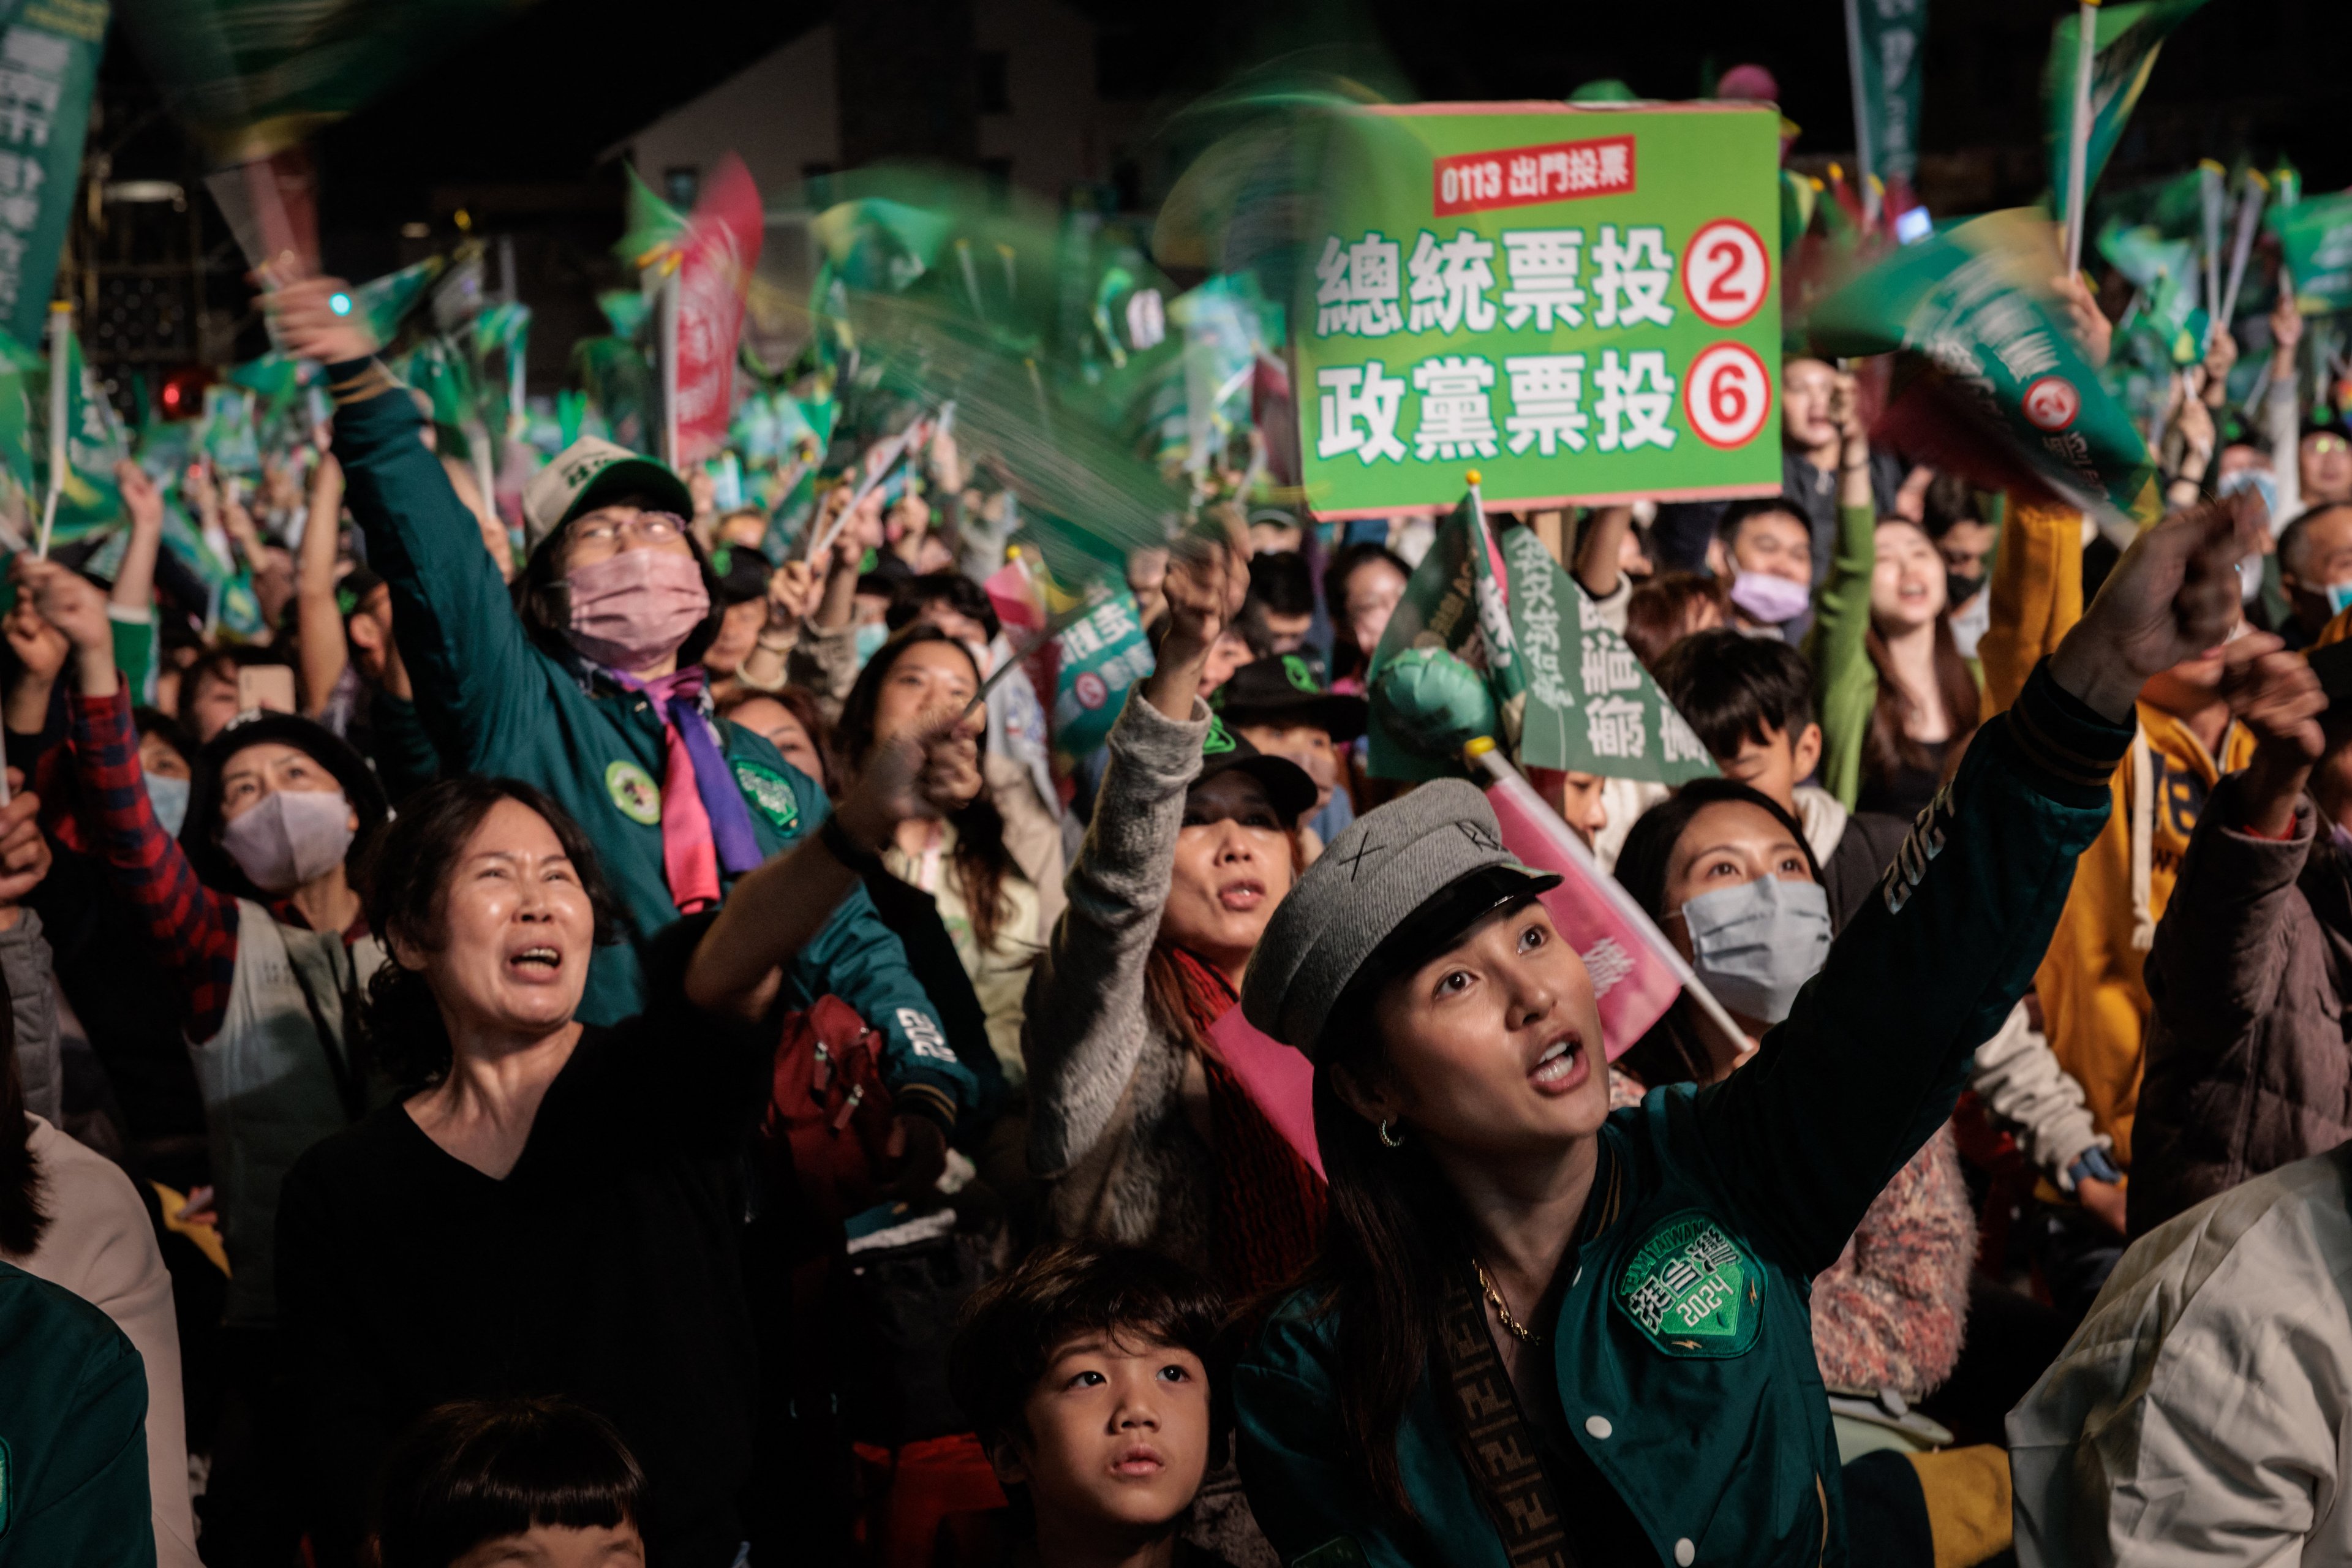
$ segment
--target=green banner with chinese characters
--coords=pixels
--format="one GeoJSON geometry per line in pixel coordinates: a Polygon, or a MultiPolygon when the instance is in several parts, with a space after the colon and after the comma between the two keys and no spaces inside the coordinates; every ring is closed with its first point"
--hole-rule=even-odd
{"type": "Polygon", "coordinates": [[[1496,537],[1508,574],[1507,594],[1517,658],[1525,676],[1526,698],[1518,732],[1517,755],[1521,767],[1586,773],[1676,785],[1717,773],[1703,744],[1663,695],[1622,636],[1586,614],[1585,595],[1529,527],[1503,528],[1496,537]]]}
{"type": "Polygon", "coordinates": [[[0,0],[0,321],[18,342],[33,346],[43,342],[47,310],[79,183],[82,150],[110,10],[104,0],[0,0]]]}
{"type": "Polygon", "coordinates": [[[1917,136],[1923,98],[1921,59],[1927,29],[1927,0],[1847,0],[1850,60],[1866,166],[1891,189],[1912,184],[1917,170],[1917,136]]]}
{"type": "Polygon", "coordinates": [[[1626,498],[1698,499],[1777,493],[1781,462],[1775,405],[1780,349],[1780,116],[1769,107],[1710,103],[1626,108],[1563,104],[1418,106],[1348,113],[1335,121],[1321,180],[1322,222],[1293,312],[1304,481],[1310,506],[1327,520],[1443,508],[1458,500],[1474,468],[1488,505],[1523,506],[1626,498]]]}

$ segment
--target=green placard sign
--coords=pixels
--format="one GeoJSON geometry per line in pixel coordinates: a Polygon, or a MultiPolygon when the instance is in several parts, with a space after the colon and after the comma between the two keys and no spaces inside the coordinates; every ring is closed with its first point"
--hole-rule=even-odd
{"type": "Polygon", "coordinates": [[[1633,498],[1697,499],[1776,493],[1781,481],[1776,401],[1780,344],[1778,114],[1768,108],[1733,104],[1609,105],[1422,105],[1353,112],[1336,122],[1320,179],[1324,232],[1312,245],[1293,312],[1305,485],[1317,514],[1339,519],[1451,506],[1475,467],[1488,505],[1525,506],[1633,498]]]}

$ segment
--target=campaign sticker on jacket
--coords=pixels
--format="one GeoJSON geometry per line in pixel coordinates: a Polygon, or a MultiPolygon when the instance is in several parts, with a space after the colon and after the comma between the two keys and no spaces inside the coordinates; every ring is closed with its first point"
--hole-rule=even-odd
{"type": "Polygon", "coordinates": [[[1696,1210],[1685,1210],[1657,1223],[1636,1247],[1618,1283],[1613,1302],[1661,1351],[1675,1356],[1717,1358],[1742,1354],[1753,1344],[1761,1315],[1762,1268],[1714,1217],[1696,1210]]]}
{"type": "Polygon", "coordinates": [[[655,780],[642,766],[626,760],[616,760],[608,764],[605,773],[607,791],[614,804],[624,815],[643,825],[656,825],[661,817],[661,792],[655,780]]]}
{"type": "Polygon", "coordinates": [[[735,776],[745,798],[781,833],[792,835],[799,828],[800,812],[797,795],[789,780],[776,771],[755,762],[737,760],[732,764],[735,776]]]}

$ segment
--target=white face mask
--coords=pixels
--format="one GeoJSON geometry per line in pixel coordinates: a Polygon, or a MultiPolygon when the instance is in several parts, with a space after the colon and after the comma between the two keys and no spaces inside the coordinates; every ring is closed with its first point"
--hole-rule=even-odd
{"type": "Polygon", "coordinates": [[[222,834],[222,846],[253,884],[268,893],[286,893],[322,875],[342,860],[355,835],[350,805],[342,791],[275,791],[226,826],[222,834]]]}

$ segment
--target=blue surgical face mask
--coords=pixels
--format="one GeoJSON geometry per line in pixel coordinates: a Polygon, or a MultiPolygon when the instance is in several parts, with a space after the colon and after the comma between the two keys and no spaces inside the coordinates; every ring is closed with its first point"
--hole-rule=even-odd
{"type": "Polygon", "coordinates": [[[146,773],[143,776],[145,787],[152,808],[159,822],[168,835],[176,837],[184,825],[190,799],[191,781],[146,773]]]}
{"type": "Polygon", "coordinates": [[[858,626],[855,630],[854,642],[857,664],[862,668],[889,637],[889,628],[884,623],[870,623],[858,626]]]}
{"type": "Polygon", "coordinates": [[[2352,607],[2352,584],[2330,584],[2324,589],[2331,615],[2340,614],[2348,607],[2352,607]]]}
{"type": "Polygon", "coordinates": [[[1829,951],[1832,935],[1826,890],[1817,883],[1787,881],[1767,876],[1739,886],[1706,893],[1685,903],[1681,909],[1693,950],[1692,966],[1700,979],[1727,1008],[1771,1026],[1785,1019],[1800,989],[1820,969],[1829,951]]]}

